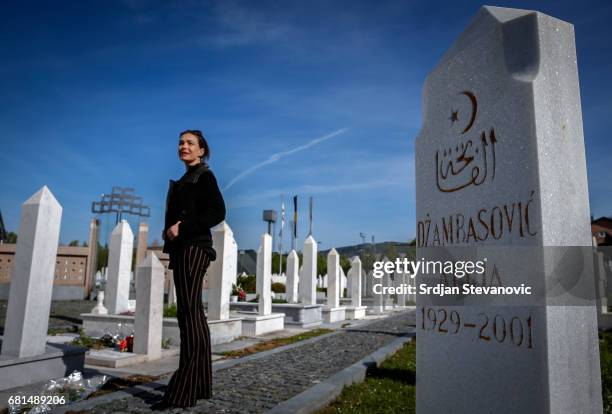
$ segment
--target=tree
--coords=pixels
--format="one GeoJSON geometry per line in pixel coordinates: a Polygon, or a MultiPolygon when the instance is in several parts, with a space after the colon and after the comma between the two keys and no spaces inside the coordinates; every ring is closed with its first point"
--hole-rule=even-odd
{"type": "Polygon", "coordinates": [[[69,242],[69,246],[74,247],[76,246],[77,248],[79,245],[79,240],[73,240],[69,242]]]}
{"type": "Polygon", "coordinates": [[[318,253],[317,256],[317,273],[323,275],[327,273],[327,259],[326,255],[322,253],[318,253]]]}
{"type": "Polygon", "coordinates": [[[361,255],[362,266],[363,270],[367,272],[373,268],[373,264],[376,259],[372,248],[370,247],[366,247],[363,251],[361,255]]]}
{"type": "Polygon", "coordinates": [[[348,272],[351,266],[350,262],[348,258],[344,256],[340,256],[340,265],[343,270],[345,275],[348,275],[348,272]]]}
{"type": "Polygon", "coordinates": [[[108,246],[102,246],[98,241],[97,260],[97,269],[95,270],[100,270],[104,267],[107,267],[108,263],[108,246]]]}
{"type": "Polygon", "coordinates": [[[397,259],[398,255],[397,249],[395,245],[390,243],[386,246],[384,251],[383,256],[386,256],[389,261],[394,261],[397,259]]]}
{"type": "Polygon", "coordinates": [[[6,239],[6,243],[17,243],[17,234],[13,232],[8,232],[7,235],[6,239]]]}
{"type": "MultiPolygon", "coordinates": [[[[272,273],[278,274],[282,274],[279,270],[280,260],[280,254],[275,252],[273,252],[272,257],[272,273]]],[[[286,263],[287,255],[283,253],[283,264],[282,271],[286,273],[286,263]]]]}

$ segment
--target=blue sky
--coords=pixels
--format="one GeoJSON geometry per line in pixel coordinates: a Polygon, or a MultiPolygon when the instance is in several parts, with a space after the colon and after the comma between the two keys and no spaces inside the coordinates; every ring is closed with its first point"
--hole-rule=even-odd
{"type": "MultiPolygon", "coordinates": [[[[182,176],[184,168],[176,155],[177,133],[188,128],[204,129],[212,149],[211,165],[222,188],[228,209],[228,219],[240,248],[255,248],[266,224],[261,219],[262,209],[279,209],[279,194],[284,193],[287,206],[293,194],[300,195],[299,245],[307,232],[307,196],[314,196],[314,235],[324,249],[361,242],[358,233],[374,234],[377,240],[410,241],[415,235],[414,141],[421,124],[421,95],[424,78],[482,5],[476,2],[394,1],[223,2],[127,0],[123,1],[3,2],[0,6],[0,176],[0,207],[7,229],[17,232],[21,203],[46,183],[63,206],[61,241],[86,240],[91,203],[114,186],[133,186],[151,208],[149,241],[159,238],[168,179],[182,176]],[[267,160],[271,162],[245,175],[240,174],[267,160]]],[[[499,2],[494,5],[535,9],[575,24],[592,215],[612,215],[611,129],[612,63],[612,5],[608,2],[543,1],[539,2],[499,2]]],[[[103,222],[103,235],[115,222],[103,222]]]]}

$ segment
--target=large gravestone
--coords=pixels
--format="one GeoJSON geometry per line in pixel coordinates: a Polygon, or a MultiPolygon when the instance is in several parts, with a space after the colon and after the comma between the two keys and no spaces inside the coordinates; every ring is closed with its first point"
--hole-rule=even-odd
{"type": "Polygon", "coordinates": [[[49,189],[45,185],[22,204],[18,239],[13,268],[3,337],[1,341],[0,368],[0,391],[36,382],[66,376],[70,371],[83,369],[86,349],[60,344],[47,343],[47,334],[52,294],[54,270],[56,266],[62,208],[49,189]]]}
{"type": "Polygon", "coordinates": [[[48,188],[45,186],[22,204],[20,226],[7,310],[6,325],[2,346],[2,355],[22,358],[44,354],[46,347],[46,341],[53,285],[53,279],[58,246],[62,208],[48,188]]]}
{"type": "MultiPolygon", "coordinates": [[[[416,141],[417,257],[432,261],[463,245],[488,251],[484,283],[511,286],[521,274],[527,274],[535,287],[548,287],[556,253],[544,249],[548,246],[591,246],[589,208],[574,34],[572,25],[534,11],[483,7],[425,81],[423,103],[424,125],[416,141]],[[503,246],[529,247],[526,257],[498,253],[503,246]]],[[[480,305],[473,297],[445,303],[433,295],[417,295],[417,411],[421,413],[602,413],[602,406],[595,306],[551,306],[547,300],[543,306],[510,306],[480,305]]]]}

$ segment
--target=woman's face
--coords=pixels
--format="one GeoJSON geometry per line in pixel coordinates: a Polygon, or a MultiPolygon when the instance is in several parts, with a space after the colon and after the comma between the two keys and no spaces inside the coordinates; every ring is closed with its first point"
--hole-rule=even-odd
{"type": "Polygon", "coordinates": [[[200,162],[201,159],[204,155],[204,149],[199,146],[199,142],[198,138],[194,135],[190,133],[187,133],[182,135],[179,139],[179,143],[178,152],[179,158],[188,165],[194,165],[200,162]]]}

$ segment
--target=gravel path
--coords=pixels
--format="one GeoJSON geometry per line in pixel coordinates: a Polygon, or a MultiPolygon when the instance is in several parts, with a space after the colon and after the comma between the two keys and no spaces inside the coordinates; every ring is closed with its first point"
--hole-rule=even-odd
{"type": "MultiPolygon", "coordinates": [[[[64,328],[68,330],[72,329],[75,330],[82,325],[81,313],[89,313],[96,303],[95,301],[83,300],[73,300],[71,301],[52,301],[49,323],[49,328],[51,329],[64,328]]],[[[0,332],[2,332],[5,325],[5,321],[8,301],[0,301],[0,332]]]]}

